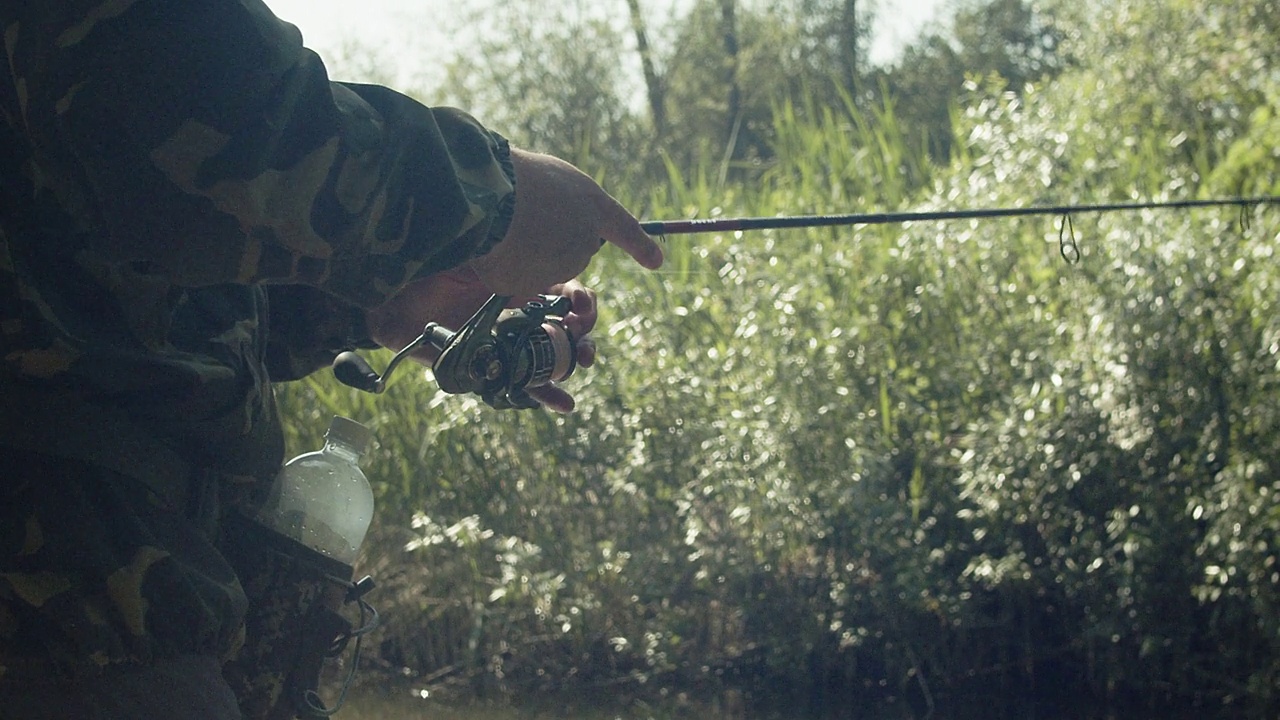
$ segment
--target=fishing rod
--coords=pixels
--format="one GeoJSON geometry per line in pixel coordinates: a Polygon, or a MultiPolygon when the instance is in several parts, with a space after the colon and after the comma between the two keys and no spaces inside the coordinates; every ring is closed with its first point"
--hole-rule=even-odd
{"type": "Polygon", "coordinates": [[[763,217],[690,219],[641,222],[641,227],[650,235],[667,235],[750,230],[893,224],[911,222],[1054,215],[1068,217],[1075,214],[1149,210],[1184,209],[1211,207],[1239,207],[1242,215],[1255,206],[1280,204],[1280,196],[1259,196],[1194,200],[1055,205],[999,208],[898,212],[864,213],[763,217]]]}

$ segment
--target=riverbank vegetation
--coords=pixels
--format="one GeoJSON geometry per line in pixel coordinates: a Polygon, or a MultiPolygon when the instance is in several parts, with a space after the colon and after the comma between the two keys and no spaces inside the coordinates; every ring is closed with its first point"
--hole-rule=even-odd
{"type": "MultiPolygon", "coordinates": [[[[526,699],[572,690],[671,706],[729,697],[758,714],[785,707],[789,717],[854,717],[871,704],[893,702],[911,716],[1056,717],[1083,706],[1138,717],[1274,717],[1280,710],[1280,208],[1133,213],[670,237],[661,273],[638,272],[606,248],[587,273],[605,303],[597,333],[602,363],[571,378],[576,414],[499,413],[404,374],[379,398],[342,388],[327,373],[279,390],[294,447],[309,449],[335,412],[369,423],[378,440],[366,466],[380,505],[360,571],[375,574],[385,625],[367,644],[366,678],[388,673],[435,694],[526,699]]],[[[1280,194],[1280,15],[1269,0],[995,3],[962,6],[950,28],[923,38],[889,68],[849,61],[861,41],[852,2],[762,3],[698,2],[679,33],[589,21],[529,26],[540,53],[457,66],[455,96],[503,118],[520,144],[565,155],[593,172],[634,211],[648,219],[993,207],[1280,194]],[[619,98],[616,54],[647,36],[647,100],[636,107],[619,98]]]]}

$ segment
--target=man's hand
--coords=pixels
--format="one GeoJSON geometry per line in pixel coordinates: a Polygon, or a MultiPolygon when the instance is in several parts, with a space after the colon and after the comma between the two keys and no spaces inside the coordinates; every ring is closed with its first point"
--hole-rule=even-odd
{"type": "MultiPolygon", "coordinates": [[[[458,268],[410,283],[386,303],[366,315],[373,341],[396,352],[418,337],[426,323],[432,322],[458,330],[492,294],[511,296],[516,307],[539,293],[569,297],[573,307],[564,322],[577,341],[577,363],[588,368],[595,362],[596,348],[590,334],[597,320],[597,294],[576,280],[605,240],[619,246],[644,267],[655,270],[663,261],[661,248],[641,228],[639,222],[589,177],[562,159],[512,149],[512,159],[516,173],[517,199],[511,226],[503,241],[486,255],[458,268]]],[[[551,410],[568,413],[575,406],[572,396],[560,388],[549,385],[529,390],[529,394],[551,410]]],[[[426,347],[413,357],[430,366],[438,353],[426,347]]]]}
{"type": "Polygon", "coordinates": [[[572,165],[555,157],[530,153],[513,148],[511,154],[516,176],[516,203],[511,224],[505,238],[488,253],[470,262],[480,278],[494,293],[516,297],[532,296],[551,286],[579,276],[604,241],[613,243],[628,253],[644,268],[655,269],[663,263],[662,251],[634,217],[589,177],[572,165]]]}

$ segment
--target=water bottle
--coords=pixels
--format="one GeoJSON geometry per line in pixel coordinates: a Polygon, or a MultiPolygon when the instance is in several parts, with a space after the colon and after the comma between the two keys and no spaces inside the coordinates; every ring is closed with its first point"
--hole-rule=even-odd
{"type": "Polygon", "coordinates": [[[297,456],[283,466],[258,514],[260,523],[322,554],[349,566],[354,564],[372,518],[374,504],[371,488],[358,463],[372,437],[371,431],[361,423],[336,415],[328,428],[323,449],[297,456]]]}

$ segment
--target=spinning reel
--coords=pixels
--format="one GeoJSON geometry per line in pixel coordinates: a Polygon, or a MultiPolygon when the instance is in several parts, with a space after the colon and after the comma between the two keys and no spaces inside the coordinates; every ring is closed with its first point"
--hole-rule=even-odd
{"type": "Polygon", "coordinates": [[[416,350],[428,345],[440,352],[431,368],[440,389],[452,394],[474,393],[495,409],[525,409],[539,406],[526,390],[569,378],[576,367],[576,341],[563,322],[573,305],[567,297],[543,295],[517,309],[506,309],[511,297],[494,295],[456,332],[435,323],[428,323],[420,336],[394,355],[381,376],[359,355],[350,351],[339,354],[332,363],[335,377],[346,385],[377,395],[385,391],[388,378],[401,362],[416,350]]]}

